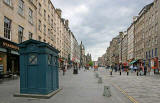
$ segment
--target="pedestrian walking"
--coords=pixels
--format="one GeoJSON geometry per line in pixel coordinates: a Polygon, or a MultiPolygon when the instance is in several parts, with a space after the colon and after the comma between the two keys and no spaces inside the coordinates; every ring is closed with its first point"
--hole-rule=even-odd
{"type": "Polygon", "coordinates": [[[129,69],[127,67],[127,77],[129,74],[129,69]]]}
{"type": "Polygon", "coordinates": [[[113,71],[111,67],[110,69],[110,74],[112,77],[112,71],[113,71]]]}
{"type": "Polygon", "coordinates": [[[138,66],[137,69],[137,76],[139,76],[140,68],[140,66],[138,66]]]}
{"type": "Polygon", "coordinates": [[[78,70],[77,63],[74,65],[73,74],[78,74],[78,70]]]}
{"type": "Polygon", "coordinates": [[[136,64],[133,69],[134,69],[135,73],[136,72],[138,68],[137,68],[136,64]]]}
{"type": "Polygon", "coordinates": [[[144,66],[144,73],[145,77],[147,73],[147,68],[148,67],[144,66]]]}
{"type": "Polygon", "coordinates": [[[66,71],[65,66],[66,65],[62,65],[63,76],[64,76],[66,71]]]}

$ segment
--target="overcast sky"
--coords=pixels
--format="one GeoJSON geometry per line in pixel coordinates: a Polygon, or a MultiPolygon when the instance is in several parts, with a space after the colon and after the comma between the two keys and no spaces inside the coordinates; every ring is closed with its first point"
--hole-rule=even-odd
{"type": "Polygon", "coordinates": [[[70,28],[76,37],[79,42],[82,41],[85,46],[86,50],[86,53],[91,53],[92,55],[93,60],[97,60],[98,57],[103,55],[109,45],[109,43],[112,39],[114,37],[121,31],[125,31],[129,26],[132,22],[132,17],[138,15],[139,11],[147,4],[151,3],[154,0],[52,0],[53,4],[55,8],[59,8],[63,11],[62,15],[64,19],[69,19],[70,23],[70,28]]]}

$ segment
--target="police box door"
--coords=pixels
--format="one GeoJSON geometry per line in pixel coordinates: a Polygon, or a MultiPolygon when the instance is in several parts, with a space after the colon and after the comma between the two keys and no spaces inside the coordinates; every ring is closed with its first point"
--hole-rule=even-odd
{"type": "Polygon", "coordinates": [[[28,76],[27,81],[27,87],[33,89],[31,88],[36,88],[37,86],[37,81],[38,77],[37,79],[38,75],[37,77],[38,73],[37,75],[38,70],[37,72],[38,66],[38,55],[35,53],[30,53],[32,54],[28,54],[27,58],[28,56],[28,61],[27,65],[28,63],[27,68],[27,78],[28,76]]]}

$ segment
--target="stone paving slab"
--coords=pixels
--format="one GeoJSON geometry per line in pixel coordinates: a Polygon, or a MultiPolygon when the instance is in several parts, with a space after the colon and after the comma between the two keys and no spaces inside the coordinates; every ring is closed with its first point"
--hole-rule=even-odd
{"type": "Polygon", "coordinates": [[[60,72],[60,86],[64,89],[58,93],[51,98],[49,99],[41,99],[29,98],[25,98],[13,97],[13,94],[19,91],[19,80],[20,79],[7,81],[0,83],[0,103],[131,103],[125,96],[121,94],[118,90],[111,86],[111,84],[107,83],[103,84],[99,84],[97,83],[98,81],[94,74],[95,73],[91,70],[92,71],[85,71],[81,70],[78,75],[74,75],[72,74],[72,70],[68,71],[67,71],[65,76],[62,76],[62,72],[60,72]],[[109,97],[104,97],[103,94],[104,85],[108,85],[112,87],[111,88],[112,97],[108,98],[109,97]]]}
{"type": "Polygon", "coordinates": [[[121,77],[118,73],[113,73],[113,78],[109,76],[108,77],[109,73],[109,72],[105,70],[103,68],[99,69],[99,73],[103,76],[106,81],[108,81],[112,82],[121,88],[128,93],[128,95],[132,96],[133,97],[140,103],[160,103],[160,77],[155,75],[156,76],[138,76],[137,78],[136,74],[131,74],[128,76],[126,76],[124,72],[121,77]]]}

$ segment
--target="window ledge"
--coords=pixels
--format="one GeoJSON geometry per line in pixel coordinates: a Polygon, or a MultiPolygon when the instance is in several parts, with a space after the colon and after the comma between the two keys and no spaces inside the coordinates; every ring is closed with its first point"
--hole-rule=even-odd
{"type": "Polygon", "coordinates": [[[25,19],[25,18],[24,14],[22,14],[18,12],[19,16],[20,16],[25,19]]]}
{"type": "Polygon", "coordinates": [[[42,30],[38,29],[40,33],[41,31],[42,33],[42,30]]]}
{"type": "Polygon", "coordinates": [[[32,22],[28,21],[33,27],[34,25],[32,22]]]}
{"type": "Polygon", "coordinates": [[[42,13],[39,12],[39,15],[42,16],[42,13]]]}
{"type": "Polygon", "coordinates": [[[3,2],[5,5],[9,7],[13,10],[14,8],[11,3],[11,5],[10,5],[3,0],[3,2]]]}

